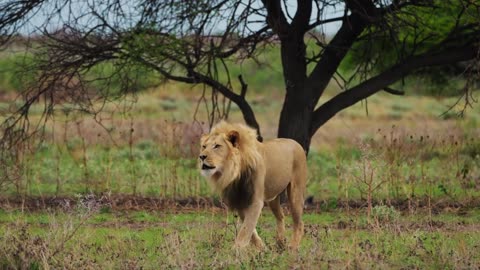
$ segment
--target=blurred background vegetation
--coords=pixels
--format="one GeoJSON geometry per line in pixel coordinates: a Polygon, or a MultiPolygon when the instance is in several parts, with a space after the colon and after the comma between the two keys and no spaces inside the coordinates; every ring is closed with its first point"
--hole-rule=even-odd
{"type": "MultiPolygon", "coordinates": [[[[158,74],[137,66],[129,66],[114,75],[106,86],[94,81],[92,91],[101,95],[117,96],[123,78],[137,78],[132,86],[136,90],[120,101],[101,105],[105,108],[96,115],[87,114],[66,103],[58,104],[51,122],[47,123],[41,143],[24,145],[19,160],[11,160],[11,165],[5,173],[1,187],[5,194],[35,196],[69,196],[79,193],[106,193],[177,198],[211,196],[208,184],[197,174],[196,163],[198,137],[209,130],[205,122],[209,113],[208,103],[200,96],[201,86],[193,87],[179,83],[157,81],[158,74]],[[129,72],[128,76],[123,76],[122,72],[129,72]]],[[[414,76],[403,83],[404,97],[380,93],[341,112],[317,132],[312,141],[312,149],[309,155],[309,174],[308,195],[327,206],[334,206],[339,200],[367,200],[369,196],[377,201],[422,200],[429,198],[454,201],[471,200],[480,195],[480,147],[479,134],[480,108],[469,108],[462,118],[456,113],[461,110],[461,104],[455,106],[461,81],[452,72],[449,83],[432,84],[427,76],[414,76]]],[[[233,75],[242,73],[251,87],[247,95],[262,127],[265,139],[276,137],[277,119],[282,105],[284,89],[278,46],[272,45],[260,56],[261,61],[245,60],[241,62],[227,62],[233,75]]],[[[22,45],[21,40],[0,54],[0,106],[3,116],[18,105],[16,98],[28,82],[35,79],[35,73],[24,69],[32,60],[31,54],[22,45]]],[[[115,68],[110,64],[100,64],[91,69],[92,77],[110,76],[115,68]]],[[[243,121],[239,109],[232,103],[229,121],[243,121]]],[[[44,107],[39,103],[33,106],[31,119],[41,118],[44,107]]],[[[333,81],[327,89],[326,99],[342,91],[333,81]]],[[[349,73],[351,56],[342,66],[343,72],[349,73]]]]}
{"type": "MultiPolygon", "coordinates": [[[[230,59],[225,61],[232,78],[241,75],[247,79],[247,83],[255,87],[249,88],[249,95],[262,94],[283,95],[285,87],[280,56],[280,49],[278,44],[268,44],[261,54],[254,59],[249,58],[238,60],[230,59]]],[[[407,96],[426,96],[442,98],[459,96],[466,79],[461,74],[468,63],[425,68],[412,76],[407,77],[394,85],[403,90],[407,96]]],[[[20,93],[35,79],[35,72],[32,68],[34,62],[32,49],[35,45],[18,36],[17,41],[4,50],[0,51],[0,90],[2,95],[20,93]],[[26,48],[27,42],[29,49],[26,48]]],[[[161,83],[161,75],[157,72],[144,66],[129,63],[124,67],[118,68],[113,62],[103,62],[93,66],[89,71],[90,78],[112,78],[108,80],[94,80],[91,85],[98,94],[105,94],[116,95],[122,88],[123,78],[135,78],[134,83],[129,91],[136,92],[146,91],[161,83]]],[[[338,72],[349,77],[361,62],[378,56],[362,53],[367,52],[378,54],[384,54],[381,58],[384,62],[376,62],[377,69],[381,70],[390,65],[395,58],[392,51],[384,48],[394,45],[380,42],[376,43],[377,48],[362,48],[362,46],[372,46],[372,44],[366,44],[359,42],[356,48],[351,51],[342,62],[338,72]]],[[[332,82],[326,91],[332,95],[343,90],[332,82]]],[[[187,89],[192,86],[176,83],[171,83],[177,88],[187,89]]],[[[318,52],[318,47],[311,46],[313,50],[308,53],[313,55],[318,52]]],[[[240,86],[238,80],[232,80],[235,89],[240,86]]],[[[307,44],[315,44],[315,39],[308,39],[307,44]]],[[[393,42],[389,38],[383,42],[393,42]]],[[[226,77],[219,80],[227,80],[226,77]]],[[[372,70],[372,74],[376,71],[372,70]]]]}

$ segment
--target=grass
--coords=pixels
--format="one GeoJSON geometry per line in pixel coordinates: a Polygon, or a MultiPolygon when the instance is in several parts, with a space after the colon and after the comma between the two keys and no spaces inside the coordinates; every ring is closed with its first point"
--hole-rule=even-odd
{"type": "MultiPolygon", "coordinates": [[[[170,197],[185,196],[206,196],[208,192],[207,187],[200,178],[196,170],[196,164],[194,159],[165,157],[161,155],[161,150],[147,141],[130,149],[126,147],[112,149],[99,146],[86,149],[85,153],[75,148],[53,148],[43,145],[24,165],[26,169],[25,173],[26,179],[23,187],[26,194],[34,196],[45,195],[71,195],[79,193],[88,193],[93,192],[97,193],[109,191],[113,193],[170,197]]],[[[12,190],[13,194],[18,191],[12,190]]]]}
{"type": "MultiPolygon", "coordinates": [[[[371,194],[377,200],[385,201],[423,198],[428,197],[436,200],[467,201],[480,195],[480,183],[478,182],[480,163],[478,143],[470,138],[460,138],[434,139],[414,136],[363,141],[356,145],[339,144],[335,152],[324,152],[312,151],[308,157],[309,179],[307,194],[319,201],[367,199],[371,194]],[[374,187],[369,195],[368,191],[369,185],[374,187]]],[[[16,185],[12,185],[6,190],[6,194],[34,196],[70,196],[80,193],[105,193],[156,196],[171,198],[202,197],[210,196],[211,192],[207,182],[199,175],[194,154],[186,154],[190,149],[178,152],[149,141],[143,141],[131,146],[112,147],[101,145],[89,145],[85,150],[77,138],[64,145],[43,144],[23,164],[22,176],[16,185]]]]}
{"type": "MultiPolygon", "coordinates": [[[[257,230],[266,243],[266,249],[262,251],[247,249],[239,253],[231,248],[238,224],[232,215],[224,211],[168,212],[148,212],[144,211],[104,213],[76,209],[72,212],[1,212],[0,264],[4,267],[53,268],[72,268],[79,267],[91,269],[136,269],[181,268],[238,269],[333,268],[369,268],[378,269],[393,268],[452,269],[480,267],[480,255],[476,251],[480,242],[478,210],[471,210],[461,216],[448,214],[438,214],[430,222],[421,212],[400,215],[397,219],[378,223],[368,222],[362,209],[350,212],[337,211],[320,214],[311,212],[304,215],[306,227],[302,245],[298,253],[291,253],[277,247],[274,238],[275,225],[273,216],[268,209],[263,211],[257,230]]],[[[287,219],[287,233],[290,234],[290,219],[287,219]]]]}
{"type": "MultiPolygon", "coordinates": [[[[365,114],[365,104],[356,105],[341,113],[321,128],[313,138],[311,150],[308,158],[309,176],[307,195],[331,208],[340,201],[359,200],[368,200],[390,204],[394,201],[407,200],[413,204],[420,200],[460,202],[466,203],[480,195],[480,150],[477,118],[480,119],[480,111],[476,107],[469,111],[464,119],[443,119],[439,116],[443,105],[455,99],[437,100],[429,98],[402,97],[402,102],[396,101],[396,97],[377,95],[369,101],[369,115],[365,114]],[[403,117],[399,119],[389,117],[394,111],[403,117]]],[[[196,95],[189,90],[184,90],[170,86],[138,96],[130,110],[126,111],[110,103],[96,121],[89,116],[69,110],[68,104],[62,105],[46,128],[45,140],[31,152],[24,152],[15,172],[18,177],[2,186],[4,194],[12,196],[73,196],[77,194],[100,193],[127,194],[176,198],[211,196],[210,188],[196,169],[196,155],[199,135],[209,130],[205,123],[187,121],[194,113],[193,103],[196,95]],[[162,105],[164,101],[168,101],[169,107],[162,105]]],[[[259,95],[252,100],[253,108],[258,114],[264,136],[268,138],[275,137],[276,127],[271,120],[281,107],[281,96],[274,96],[267,102],[265,96],[259,95]]],[[[239,110],[232,110],[230,121],[242,121],[239,110]]],[[[40,114],[36,105],[31,116],[32,122],[40,114]]],[[[206,119],[205,110],[199,110],[199,119],[206,119]]]]}

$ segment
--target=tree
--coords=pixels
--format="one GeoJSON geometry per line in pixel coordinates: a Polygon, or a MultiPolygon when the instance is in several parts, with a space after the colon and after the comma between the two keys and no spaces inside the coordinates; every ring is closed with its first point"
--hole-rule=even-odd
{"type": "MultiPolygon", "coordinates": [[[[38,60],[36,69],[40,71],[36,86],[27,92],[25,105],[19,109],[19,115],[25,116],[31,104],[40,96],[45,96],[50,106],[46,106],[46,113],[51,111],[55,91],[66,89],[71,91],[68,100],[88,109],[91,104],[77,97],[87,96],[89,85],[100,80],[106,82],[121,79],[123,88],[119,95],[135,88],[135,78],[129,77],[125,70],[146,68],[157,72],[162,79],[192,84],[204,84],[212,89],[212,95],[220,93],[239,107],[247,124],[260,130],[253,111],[245,97],[248,79],[238,75],[238,83],[229,71],[227,62],[257,57],[268,44],[279,44],[285,85],[285,98],[279,121],[278,137],[294,138],[308,152],[311,138],[320,127],[340,111],[380,91],[398,94],[403,92],[391,88],[394,83],[420,70],[430,67],[464,63],[466,82],[464,95],[467,105],[471,99],[472,79],[478,70],[480,41],[480,4],[473,0],[315,0],[311,1],[263,0],[162,1],[142,0],[133,1],[111,0],[78,2],[73,0],[6,0],[0,7],[0,32],[9,37],[26,24],[33,14],[43,14],[41,45],[36,51],[38,60]],[[336,80],[344,90],[324,103],[318,103],[331,79],[336,80]],[[322,27],[333,22],[341,23],[339,29],[328,42],[323,38],[322,27]],[[103,63],[109,63],[114,70],[102,76],[92,77],[90,70],[103,63]],[[349,58],[354,71],[343,75],[338,68],[349,58]]],[[[6,129],[19,123],[20,117],[8,119],[6,129]]],[[[107,99],[112,95],[106,94],[102,98],[107,99]]]]}

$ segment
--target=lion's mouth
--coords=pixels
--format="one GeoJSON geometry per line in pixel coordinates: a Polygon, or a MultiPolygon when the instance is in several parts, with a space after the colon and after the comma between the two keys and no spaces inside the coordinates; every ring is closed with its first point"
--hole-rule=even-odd
{"type": "Polygon", "coordinates": [[[203,164],[201,169],[204,170],[208,170],[215,169],[215,166],[210,166],[204,163],[203,164]]]}

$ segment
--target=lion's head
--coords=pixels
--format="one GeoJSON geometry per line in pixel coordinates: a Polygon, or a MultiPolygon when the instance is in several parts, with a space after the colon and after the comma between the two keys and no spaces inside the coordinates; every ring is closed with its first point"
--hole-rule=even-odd
{"type": "Polygon", "coordinates": [[[199,158],[199,165],[202,175],[210,179],[214,187],[218,191],[222,191],[233,181],[239,178],[242,172],[248,169],[255,169],[260,158],[260,154],[257,149],[257,134],[255,130],[242,124],[230,124],[226,122],[221,122],[214,126],[209,134],[202,136],[201,141],[201,148],[199,158]]]}

